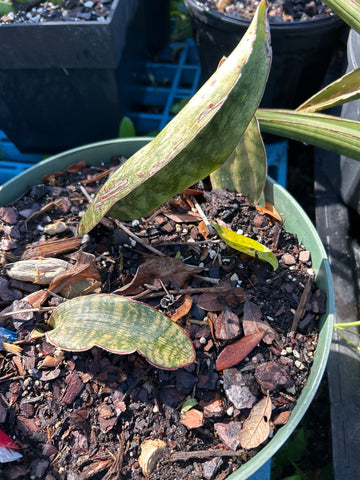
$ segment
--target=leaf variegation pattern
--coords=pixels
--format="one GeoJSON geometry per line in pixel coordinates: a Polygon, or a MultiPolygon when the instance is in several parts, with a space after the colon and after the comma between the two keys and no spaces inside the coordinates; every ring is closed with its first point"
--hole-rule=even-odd
{"type": "Polygon", "coordinates": [[[142,355],[154,366],[165,369],[179,368],[195,362],[195,352],[191,341],[183,329],[159,311],[143,303],[116,295],[108,294],[96,294],[69,300],[59,306],[50,317],[49,324],[54,328],[46,333],[47,340],[53,344],[64,350],[77,351],[84,351],[96,346],[118,354],[128,354],[136,351],[142,355]]]}
{"type": "Polygon", "coordinates": [[[83,235],[89,231],[107,214],[111,217],[124,221],[140,218],[179,192],[207,176],[222,164],[232,153],[253,117],[263,94],[271,64],[270,30],[266,13],[266,2],[263,0],[259,6],[257,12],[246,33],[238,45],[226,60],[192,98],[188,103],[154,139],[131,157],[116,171],[102,187],[82,218],[79,227],[79,234],[83,235]]]}

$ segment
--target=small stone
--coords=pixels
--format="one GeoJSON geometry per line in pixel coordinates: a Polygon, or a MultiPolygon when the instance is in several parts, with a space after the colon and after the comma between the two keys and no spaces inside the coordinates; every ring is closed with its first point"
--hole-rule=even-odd
{"type": "Polygon", "coordinates": [[[189,429],[198,428],[204,425],[204,416],[202,412],[194,408],[182,414],[179,421],[189,429]]]}
{"type": "Polygon", "coordinates": [[[214,399],[204,405],[204,413],[205,417],[220,417],[224,415],[225,410],[226,406],[224,401],[221,399],[214,399]]]}
{"type": "Polygon", "coordinates": [[[290,254],[283,254],[281,258],[283,263],[286,265],[291,266],[289,265],[294,265],[296,264],[296,260],[294,256],[290,254]]]}
{"type": "Polygon", "coordinates": [[[256,401],[256,396],[252,392],[247,384],[248,377],[242,374],[235,368],[232,368],[224,370],[224,389],[226,396],[231,403],[239,410],[246,408],[251,408],[256,401]]]}
{"type": "Polygon", "coordinates": [[[239,435],[241,428],[241,424],[235,421],[227,423],[216,423],[214,426],[215,431],[221,441],[229,448],[234,451],[239,447],[240,443],[239,439],[239,435]]]}
{"type": "Polygon", "coordinates": [[[310,261],[310,251],[301,251],[299,254],[299,260],[304,263],[306,263],[310,261]]]}
{"type": "Polygon", "coordinates": [[[219,457],[217,457],[204,463],[202,468],[203,470],[203,475],[206,480],[211,480],[216,477],[215,476],[221,466],[223,462],[223,460],[219,457]]]}

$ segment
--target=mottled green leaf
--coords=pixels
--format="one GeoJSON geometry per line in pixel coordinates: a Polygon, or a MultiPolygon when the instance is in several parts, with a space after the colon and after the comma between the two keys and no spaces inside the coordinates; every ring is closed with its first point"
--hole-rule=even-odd
{"type": "Polygon", "coordinates": [[[358,68],[338,79],[327,86],[309,99],[297,108],[297,111],[310,113],[319,111],[341,105],[347,102],[360,98],[360,68],[358,68]]]}
{"type": "Polygon", "coordinates": [[[239,44],[228,58],[169,124],[160,132],[156,138],[136,153],[115,172],[102,188],[82,218],[78,232],[83,235],[94,227],[105,214],[121,220],[129,220],[141,217],[174,195],[205,177],[217,168],[231,155],[251,120],[261,99],[268,75],[271,61],[270,33],[266,13],[266,2],[262,1],[249,28],[239,44]]]}
{"type": "Polygon", "coordinates": [[[257,116],[262,131],[301,141],[305,143],[329,150],[355,159],[360,161],[360,122],[345,119],[318,113],[305,113],[288,110],[272,110],[258,109],[257,116]]]}
{"type": "Polygon", "coordinates": [[[170,369],[182,367],[195,361],[195,354],[193,346],[184,330],[162,313],[147,305],[124,297],[108,294],[98,294],[73,299],[61,304],[50,317],[49,324],[53,329],[46,333],[47,340],[64,350],[81,351],[97,346],[117,354],[128,354],[136,351],[143,355],[150,363],[160,368],[170,369]]]}
{"type": "Polygon", "coordinates": [[[325,4],[329,6],[337,15],[353,29],[360,33],[360,3],[355,0],[323,0],[325,4]]]}
{"type": "Polygon", "coordinates": [[[220,189],[227,189],[230,191],[235,191],[246,194],[252,203],[257,204],[259,200],[265,184],[267,171],[267,163],[265,149],[261,136],[257,120],[254,116],[242,138],[232,154],[223,165],[211,174],[211,181],[213,188],[220,189]]]}
{"type": "Polygon", "coordinates": [[[231,247],[248,255],[261,260],[268,262],[273,268],[275,271],[278,267],[278,261],[276,257],[270,249],[258,242],[250,238],[240,234],[221,226],[211,220],[211,224],[215,229],[222,240],[231,247]]]}

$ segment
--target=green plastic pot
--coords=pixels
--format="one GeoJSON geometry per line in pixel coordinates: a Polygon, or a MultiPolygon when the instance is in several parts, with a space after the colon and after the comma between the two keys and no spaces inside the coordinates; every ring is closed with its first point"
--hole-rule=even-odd
{"type": "MultiPolygon", "coordinates": [[[[318,286],[327,293],[327,313],[321,317],[319,341],[310,375],[287,424],[280,428],[268,444],[257,454],[235,472],[229,476],[227,480],[244,480],[251,476],[267,462],[288,439],[304,415],[312,400],[320,384],[326,365],[330,350],[332,336],[334,315],[334,294],[330,268],[326,253],[321,241],[312,223],[304,211],[289,193],[272,179],[268,178],[266,184],[263,199],[272,203],[285,221],[284,225],[287,230],[297,234],[299,241],[305,245],[307,249],[311,251],[313,266],[318,286]]],[[[129,157],[152,139],[148,137],[138,137],[130,139],[118,139],[86,145],[51,157],[30,168],[0,187],[0,206],[4,206],[12,202],[32,186],[41,182],[41,177],[51,172],[59,171],[76,162],[85,161],[90,165],[94,165],[104,162],[108,162],[113,155],[118,155],[129,157]]]]}

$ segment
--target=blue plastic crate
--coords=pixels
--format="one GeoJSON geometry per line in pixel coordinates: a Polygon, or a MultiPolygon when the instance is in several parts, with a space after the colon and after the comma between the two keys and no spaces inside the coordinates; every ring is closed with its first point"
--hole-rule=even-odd
{"type": "MultiPolygon", "coordinates": [[[[175,115],[174,107],[181,102],[191,98],[199,88],[201,72],[197,48],[193,39],[189,38],[182,42],[172,42],[160,52],[158,62],[147,62],[146,67],[146,74],[143,79],[142,85],[133,88],[132,97],[136,99],[131,108],[126,114],[133,121],[137,135],[150,135],[162,130],[175,115]]],[[[4,132],[0,131],[0,185],[38,161],[42,159],[42,155],[30,154],[22,154],[6,136],[4,132]]],[[[286,188],[287,166],[287,150],[288,142],[286,140],[265,145],[268,159],[268,174],[286,188]]]]}
{"type": "Polygon", "coordinates": [[[148,134],[162,130],[175,115],[172,111],[172,107],[178,102],[185,99],[190,99],[196,92],[199,86],[201,71],[199,64],[198,52],[193,39],[190,38],[183,42],[172,42],[160,53],[158,62],[147,62],[146,67],[146,73],[143,84],[134,88],[131,95],[136,99],[127,115],[133,121],[137,135],[148,134]]]}

